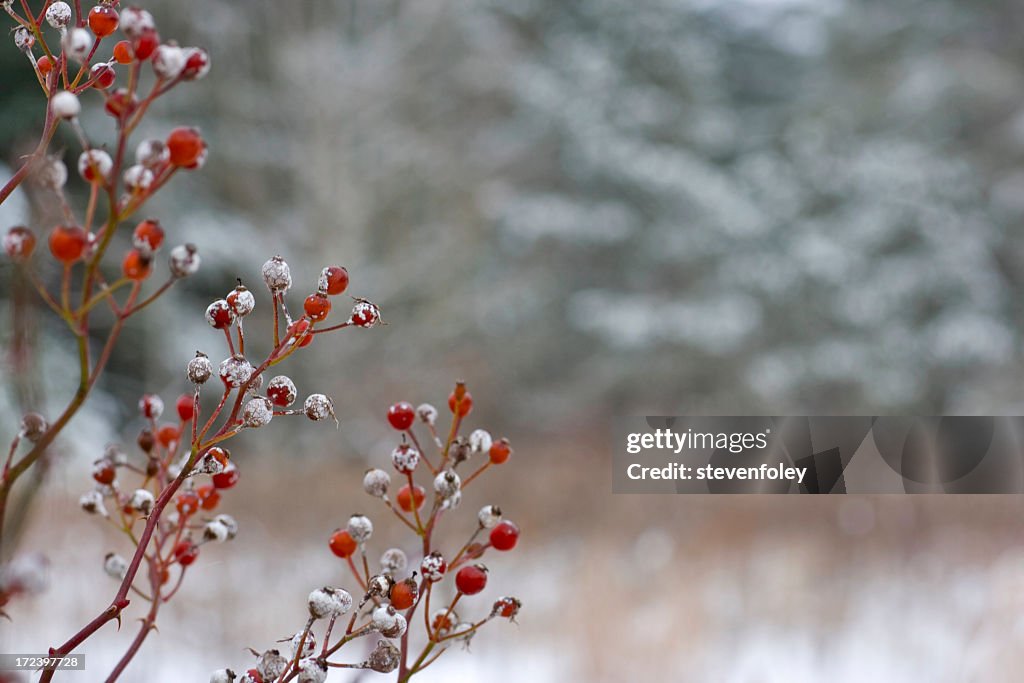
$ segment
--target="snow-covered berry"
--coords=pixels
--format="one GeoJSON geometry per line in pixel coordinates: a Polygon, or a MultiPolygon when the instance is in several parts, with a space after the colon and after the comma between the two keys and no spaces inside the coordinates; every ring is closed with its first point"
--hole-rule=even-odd
{"type": "Polygon", "coordinates": [[[60,29],[65,28],[70,24],[72,17],[72,10],[69,4],[63,0],[59,0],[49,5],[46,12],[45,17],[48,24],[55,29],[60,29]]]}
{"type": "Polygon", "coordinates": [[[291,287],[292,281],[289,265],[279,256],[274,256],[263,264],[261,271],[264,281],[272,293],[283,293],[291,287]]]}
{"type": "Polygon", "coordinates": [[[106,555],[104,559],[104,571],[111,577],[119,580],[124,578],[127,573],[128,567],[128,562],[121,555],[111,552],[106,555]]]}
{"type": "Polygon", "coordinates": [[[357,300],[352,310],[350,322],[358,327],[369,328],[380,322],[380,308],[371,302],[364,300],[357,300]]]}
{"type": "Polygon", "coordinates": [[[269,399],[261,396],[257,396],[249,400],[245,405],[243,412],[243,419],[245,426],[252,428],[258,428],[269,424],[273,417],[273,407],[269,399]]]}
{"type": "Polygon", "coordinates": [[[155,498],[151,492],[145,489],[137,489],[132,494],[127,504],[127,508],[144,515],[148,515],[152,508],[155,502],[155,498]]]}
{"type": "Polygon", "coordinates": [[[310,615],[313,619],[335,618],[346,613],[353,607],[353,597],[343,589],[326,586],[311,592],[308,597],[308,607],[310,615]]]}
{"type": "Polygon", "coordinates": [[[153,70],[157,77],[164,80],[172,80],[176,78],[181,74],[185,67],[186,56],[183,50],[176,45],[166,43],[159,46],[152,55],[152,64],[153,70]]]}
{"type": "Polygon", "coordinates": [[[385,497],[389,489],[391,479],[388,473],[379,469],[370,469],[364,474],[363,485],[364,491],[368,494],[375,497],[381,498],[385,497]]]}
{"type": "Polygon", "coordinates": [[[154,179],[154,174],[150,169],[140,164],[135,164],[126,169],[123,174],[123,178],[126,189],[130,192],[139,192],[147,190],[151,186],[154,179]]]}
{"type": "Polygon", "coordinates": [[[237,354],[222,361],[218,370],[219,375],[225,385],[232,388],[236,388],[245,383],[252,377],[253,367],[243,356],[237,354]]]}
{"type": "Polygon", "coordinates": [[[408,444],[403,443],[396,447],[392,452],[392,461],[393,465],[398,472],[402,474],[409,474],[415,471],[419,463],[421,454],[416,448],[408,444]]]}
{"type": "Polygon", "coordinates": [[[93,45],[93,37],[87,29],[75,27],[69,30],[62,36],[61,45],[63,51],[67,58],[79,64],[84,63],[88,57],[93,45]]]}
{"type": "Polygon", "coordinates": [[[486,529],[492,529],[498,525],[502,519],[502,513],[499,507],[495,505],[486,505],[479,510],[478,514],[478,518],[481,528],[486,529]]]}
{"type": "Polygon", "coordinates": [[[187,363],[186,373],[188,380],[194,384],[203,384],[212,376],[213,370],[213,366],[207,355],[197,351],[196,356],[187,363]]]}
{"type": "Polygon", "coordinates": [[[305,400],[303,408],[305,415],[311,420],[316,421],[320,421],[334,416],[334,410],[333,403],[330,398],[323,394],[312,394],[305,400]]]}
{"type": "Polygon", "coordinates": [[[185,244],[174,247],[171,251],[169,265],[172,275],[179,278],[186,277],[195,273],[199,268],[201,261],[197,248],[192,244],[185,244]]]}
{"type": "Polygon", "coordinates": [[[373,525],[371,520],[366,515],[355,514],[350,517],[347,524],[346,529],[351,537],[358,543],[364,543],[371,538],[373,531],[373,525]]]}
{"type": "Polygon", "coordinates": [[[444,576],[447,570],[447,564],[443,556],[439,552],[435,551],[423,557],[420,567],[421,572],[426,580],[433,582],[440,581],[444,576]]]}
{"type": "Polygon", "coordinates": [[[438,411],[432,404],[426,403],[422,403],[417,407],[416,411],[419,418],[425,423],[429,425],[434,425],[438,415],[438,411]]]}
{"type": "Polygon", "coordinates": [[[408,559],[404,551],[398,548],[389,548],[381,555],[380,562],[383,572],[391,574],[397,574],[405,570],[408,564],[408,559]]]}
{"type": "Polygon", "coordinates": [[[51,97],[51,105],[53,114],[59,118],[68,120],[77,117],[81,110],[81,104],[77,95],[68,91],[60,91],[51,97]]]}
{"type": "Polygon", "coordinates": [[[440,472],[434,479],[434,491],[443,498],[450,498],[460,491],[461,485],[461,479],[457,473],[450,469],[440,472]]]}
{"type": "Polygon", "coordinates": [[[113,161],[108,153],[103,150],[97,149],[90,149],[81,153],[78,160],[78,171],[81,177],[86,181],[92,184],[102,184],[108,181],[113,165],[113,161]]]}
{"type": "Polygon", "coordinates": [[[161,166],[169,161],[170,153],[166,145],[162,140],[156,139],[146,139],[139,143],[135,151],[135,158],[137,164],[150,168],[161,166]]]}
{"type": "Polygon", "coordinates": [[[470,434],[469,441],[470,448],[476,453],[483,453],[488,452],[491,447],[493,441],[489,432],[482,429],[477,429],[470,434]]]}
{"type": "Polygon", "coordinates": [[[79,502],[80,507],[86,512],[92,514],[98,514],[106,517],[108,513],[105,507],[102,493],[95,489],[87,492],[80,497],[79,502]]]}
{"type": "Polygon", "coordinates": [[[364,667],[369,669],[378,673],[390,673],[396,670],[399,666],[401,658],[401,651],[393,644],[386,640],[382,640],[377,643],[375,648],[363,664],[364,667]]]}

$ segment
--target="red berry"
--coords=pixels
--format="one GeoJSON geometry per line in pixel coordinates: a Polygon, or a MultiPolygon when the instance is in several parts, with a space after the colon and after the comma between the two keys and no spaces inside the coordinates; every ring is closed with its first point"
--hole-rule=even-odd
{"type": "Polygon", "coordinates": [[[104,459],[97,461],[94,465],[92,475],[95,481],[101,484],[110,485],[116,479],[116,468],[110,460],[104,459]]]}
{"type": "Polygon", "coordinates": [[[37,62],[37,66],[40,74],[45,77],[52,70],[53,66],[53,62],[50,57],[44,55],[39,58],[37,62]]]}
{"type": "Polygon", "coordinates": [[[180,437],[180,430],[176,425],[170,424],[165,424],[160,427],[157,432],[157,441],[165,448],[171,448],[172,444],[176,444],[180,437]]]}
{"type": "Polygon", "coordinates": [[[157,395],[149,394],[144,394],[139,401],[139,410],[141,415],[145,418],[153,420],[158,419],[164,411],[164,404],[161,398],[157,395]]]}
{"type": "Polygon", "coordinates": [[[205,148],[205,144],[198,130],[190,127],[178,127],[171,131],[166,142],[170,157],[170,163],[175,166],[188,167],[198,162],[205,148]]]}
{"type": "Polygon", "coordinates": [[[348,272],[344,267],[334,266],[329,266],[322,270],[319,280],[319,291],[323,292],[329,295],[337,295],[342,293],[346,290],[349,283],[349,277],[348,272]]]}
{"type": "Polygon", "coordinates": [[[297,390],[291,379],[286,376],[281,375],[273,378],[269,381],[266,392],[267,396],[275,406],[282,408],[286,408],[292,405],[295,401],[297,397],[297,390]]]}
{"type": "Polygon", "coordinates": [[[184,491],[176,498],[176,507],[179,513],[183,517],[187,517],[197,512],[200,506],[200,499],[198,494],[193,491],[184,491]]]}
{"type": "Polygon", "coordinates": [[[77,226],[56,226],[51,232],[49,238],[49,245],[51,252],[55,258],[65,264],[73,263],[81,258],[88,243],[88,237],[85,231],[77,226]]]}
{"type": "Polygon", "coordinates": [[[188,566],[195,562],[199,554],[199,547],[195,545],[189,540],[183,540],[177,544],[174,550],[174,555],[179,564],[183,566],[188,566]]]}
{"type": "Polygon", "coordinates": [[[490,532],[490,543],[496,550],[503,551],[507,551],[511,550],[516,546],[520,532],[518,527],[512,521],[502,521],[490,532]]]}
{"type": "Polygon", "coordinates": [[[193,419],[195,412],[194,397],[189,394],[183,394],[176,400],[176,407],[179,417],[183,422],[187,422],[193,419]]]}
{"type": "Polygon", "coordinates": [[[230,466],[235,466],[230,461],[230,455],[227,450],[218,446],[214,446],[206,452],[205,456],[219,463],[222,468],[226,468],[230,466]]]}
{"type": "Polygon", "coordinates": [[[121,64],[130,64],[133,60],[133,53],[130,40],[122,40],[115,44],[113,51],[113,56],[116,61],[121,64]]]}
{"type": "Polygon", "coordinates": [[[16,262],[22,262],[28,259],[33,252],[36,244],[36,237],[29,229],[23,226],[15,226],[8,231],[3,240],[4,249],[8,256],[16,262]]]}
{"type": "Polygon", "coordinates": [[[378,307],[371,302],[363,300],[358,300],[353,307],[350,319],[351,323],[362,328],[368,328],[372,327],[380,321],[380,311],[378,307]]]}
{"type": "Polygon", "coordinates": [[[206,50],[199,48],[189,48],[187,54],[184,67],[181,73],[181,77],[185,80],[191,81],[204,77],[209,70],[210,62],[209,55],[206,50]]]}
{"type": "Polygon", "coordinates": [[[329,546],[332,552],[337,556],[343,558],[347,558],[353,555],[358,546],[357,542],[353,539],[347,530],[339,529],[332,534],[329,540],[329,546]]]}
{"type": "Polygon", "coordinates": [[[306,298],[304,304],[304,310],[306,314],[312,321],[317,322],[326,319],[331,309],[331,304],[326,295],[318,292],[306,298]]]}
{"type": "Polygon", "coordinates": [[[152,262],[150,257],[143,255],[141,251],[137,249],[131,249],[125,256],[122,262],[122,268],[123,274],[126,278],[137,281],[141,281],[145,279],[150,275],[151,271],[152,262]]]}
{"type": "Polygon", "coordinates": [[[397,583],[392,587],[390,594],[390,604],[397,610],[404,610],[410,608],[415,602],[418,592],[417,584],[413,581],[408,579],[397,583]]]}
{"type": "Polygon", "coordinates": [[[206,511],[211,511],[215,509],[219,503],[220,499],[220,494],[213,484],[205,484],[196,488],[196,492],[199,497],[201,508],[206,511]]]}
{"type": "Polygon", "coordinates": [[[137,99],[134,94],[129,94],[128,90],[124,88],[120,88],[108,94],[105,105],[105,109],[111,116],[120,117],[134,111],[137,105],[137,99]]]}
{"type": "Polygon", "coordinates": [[[108,5],[96,5],[89,11],[88,20],[89,27],[97,37],[102,38],[111,34],[117,29],[119,21],[118,12],[108,5]]]}
{"type": "Polygon", "coordinates": [[[251,683],[264,683],[262,676],[257,668],[252,668],[246,672],[246,674],[242,679],[246,683],[250,683],[249,679],[251,679],[251,683]],[[249,677],[247,680],[245,676],[249,677]]]}
{"type": "Polygon", "coordinates": [[[112,86],[116,79],[116,72],[109,64],[103,63],[99,63],[90,68],[90,80],[92,80],[92,87],[97,89],[104,90],[112,86]]]}
{"type": "Polygon", "coordinates": [[[464,392],[461,398],[457,398],[458,390],[452,392],[448,399],[448,404],[451,411],[455,414],[458,407],[458,416],[465,417],[471,412],[473,404],[472,395],[468,392],[464,392]]]}
{"type": "Polygon", "coordinates": [[[406,402],[398,402],[389,408],[387,416],[389,422],[394,429],[401,431],[407,431],[411,426],[415,418],[415,411],[412,405],[406,402]]]}
{"type": "Polygon", "coordinates": [[[507,438],[503,438],[493,443],[489,451],[489,457],[492,464],[502,464],[507,461],[512,453],[509,440],[507,438]]]}
{"type": "Polygon", "coordinates": [[[135,58],[140,61],[144,61],[149,58],[160,44],[160,37],[157,31],[153,29],[145,29],[133,40],[132,49],[135,58]]]}
{"type": "Polygon", "coordinates": [[[418,485],[411,489],[408,483],[397,492],[397,501],[401,509],[407,512],[413,512],[413,502],[415,502],[415,509],[421,509],[425,500],[425,489],[418,485]]]}
{"type": "Polygon", "coordinates": [[[509,619],[513,619],[518,613],[522,606],[521,601],[513,597],[503,597],[494,603],[491,614],[491,616],[498,616],[509,619]]]}
{"type": "Polygon", "coordinates": [[[212,475],[211,479],[214,486],[218,489],[229,489],[236,485],[240,476],[239,471],[233,463],[228,463],[224,471],[216,474],[212,475]]]}
{"type": "Polygon", "coordinates": [[[215,329],[224,329],[230,326],[234,322],[235,316],[233,311],[227,301],[223,299],[218,299],[209,305],[206,311],[205,316],[208,323],[215,329]]]}
{"type": "Polygon", "coordinates": [[[477,564],[464,567],[457,572],[456,579],[456,586],[459,591],[466,595],[474,595],[481,592],[485,588],[487,581],[487,568],[481,564],[477,564]]]}
{"type": "Polygon", "coordinates": [[[136,248],[145,251],[154,252],[160,248],[163,243],[165,234],[158,220],[152,219],[148,219],[139,223],[136,227],[133,233],[133,243],[136,248]]]}

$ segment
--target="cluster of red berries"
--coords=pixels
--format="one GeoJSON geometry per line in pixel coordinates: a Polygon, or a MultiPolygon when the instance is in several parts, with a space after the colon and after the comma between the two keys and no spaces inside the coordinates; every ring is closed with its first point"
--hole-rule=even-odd
{"type": "MultiPolygon", "coordinates": [[[[254,653],[258,662],[239,679],[247,683],[284,680],[322,681],[328,666],[363,668],[385,673],[397,670],[403,682],[423,669],[454,642],[467,643],[484,624],[495,618],[514,619],[522,604],[514,597],[498,597],[482,620],[461,621],[454,607],[465,597],[483,593],[488,583],[488,568],[479,562],[488,550],[507,552],[516,547],[521,532],[515,523],[505,519],[497,505],[486,505],[478,511],[472,534],[461,549],[447,556],[433,547],[433,535],[443,515],[459,506],[465,488],[488,468],[507,462],[513,451],[507,439],[493,440],[489,433],[479,428],[466,437],[458,433],[463,420],[472,410],[473,398],[460,381],[447,400],[453,421],[445,441],[436,431],[437,410],[430,404],[395,403],[388,409],[386,419],[403,437],[391,454],[391,465],[403,483],[391,501],[392,475],[382,469],[368,469],[363,478],[364,491],[384,504],[417,538],[415,545],[423,550],[418,563],[411,563],[405,551],[395,546],[384,551],[377,562],[379,569],[373,573],[366,548],[374,533],[373,521],[363,514],[354,514],[327,539],[330,552],[344,560],[363,597],[356,603],[348,591],[330,586],[315,590],[309,595],[309,622],[292,639],[291,658],[275,650],[254,653]],[[383,637],[371,657],[359,663],[341,663],[328,658],[353,638],[375,634],[383,637]],[[408,633],[419,607],[423,607],[424,651],[410,666],[408,633]],[[424,454],[413,428],[418,418],[425,426],[438,452],[436,461],[424,454]],[[433,480],[433,505],[424,511],[428,490],[414,482],[415,473],[428,470],[433,480]],[[433,612],[429,604],[443,593],[443,580],[453,575],[454,595],[433,612]],[[317,640],[312,627],[319,619],[327,622],[319,655],[304,646],[317,640]],[[350,613],[346,630],[335,643],[330,639],[337,620],[350,613]],[[457,471],[475,460],[482,462],[464,480],[457,471]],[[436,648],[433,658],[425,659],[436,648]]],[[[214,672],[211,683],[236,680],[229,669],[214,672]]]]}

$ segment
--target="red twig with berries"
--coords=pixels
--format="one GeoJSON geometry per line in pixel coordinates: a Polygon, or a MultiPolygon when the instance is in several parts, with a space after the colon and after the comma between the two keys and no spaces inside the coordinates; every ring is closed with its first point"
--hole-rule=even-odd
{"type": "MultiPolygon", "coordinates": [[[[133,165],[126,160],[133,133],[154,102],[178,85],[204,76],[210,66],[207,52],[162,41],[149,12],[104,0],[84,14],[78,3],[46,0],[38,14],[23,0],[19,11],[10,0],[0,0],[0,6],[16,23],[14,43],[28,58],[46,103],[42,139],[0,191],[0,203],[33,175],[61,209],[65,220],[49,230],[48,245],[55,267],[35,261],[36,232],[25,226],[12,227],[3,238],[4,249],[45,304],[66,325],[79,358],[79,385],[61,414],[51,422],[37,412],[28,412],[11,442],[0,478],[0,550],[4,550],[4,516],[15,482],[39,461],[86,401],[111,358],[124,325],[201,264],[197,249],[188,243],[170,249],[168,278],[156,286],[147,285],[166,234],[158,219],[135,222],[131,246],[121,258],[119,277],[111,277],[105,259],[114,237],[178,171],[202,168],[207,146],[196,128],[175,127],[164,140],[142,140],[135,148],[133,165]],[[85,210],[77,217],[64,193],[68,172],[61,159],[47,153],[59,126],[68,126],[81,146],[76,169],[90,190],[85,210]],[[97,93],[116,130],[110,153],[86,132],[79,118],[82,103],[97,93]],[[105,310],[110,325],[100,349],[91,346],[96,321],[105,310]],[[125,35],[101,58],[118,29],[125,35]]],[[[314,392],[297,407],[298,390],[286,375],[263,378],[319,335],[352,327],[371,328],[381,322],[378,306],[358,297],[344,321],[329,323],[333,298],[348,290],[349,272],[335,265],[323,269],[297,320],[289,315],[285,297],[292,284],[291,269],[281,257],[272,257],[260,272],[270,293],[273,316],[270,349],[258,364],[248,361],[254,345],[242,323],[256,306],[256,297],[242,283],[206,308],[206,321],[224,334],[226,358],[216,366],[200,351],[185,368],[192,390],[175,400],[176,420],[161,422],[165,405],[157,395],[142,396],[138,407],[145,422],[132,453],[112,444],[92,466],[93,488],[81,496],[80,506],[122,534],[132,552],[106,554],[102,567],[120,584],[108,607],[49,653],[55,657],[69,654],[112,620],[119,623],[132,601],[148,603],[140,628],[106,680],[113,681],[126,671],[156,625],[160,608],[176,595],[204,545],[229,541],[239,532],[234,518],[218,511],[224,493],[238,483],[239,472],[225,444],[243,431],[265,427],[276,417],[303,416],[316,422],[335,418],[331,398],[314,392]],[[213,410],[204,410],[203,389],[215,373],[221,379],[213,410]]],[[[513,598],[500,598],[482,620],[462,622],[454,609],[464,597],[478,594],[487,586],[487,568],[475,562],[489,550],[510,550],[520,533],[493,505],[481,509],[468,541],[447,559],[435,546],[435,529],[460,503],[464,490],[492,465],[504,463],[512,453],[507,440],[495,441],[481,429],[464,438],[459,433],[473,400],[461,382],[447,401],[454,417],[445,439],[435,430],[436,408],[396,403],[387,419],[403,435],[391,458],[402,482],[393,502],[389,495],[391,476],[379,468],[367,472],[363,485],[413,535],[422,554],[417,574],[400,548],[385,550],[374,572],[366,551],[374,527],[368,517],[356,515],[330,538],[329,548],[342,559],[362,597],[357,605],[347,590],[325,587],[309,594],[309,621],[291,640],[290,657],[268,649],[241,680],[323,682],[330,667],[393,672],[404,682],[429,666],[456,641],[467,642],[488,620],[514,617],[521,603],[513,598]],[[347,644],[375,633],[384,637],[367,657],[357,662],[339,662],[335,655],[347,644]],[[412,427],[418,416],[438,454],[429,459],[412,427]],[[432,505],[426,510],[427,490],[414,482],[417,471],[432,476],[432,505]],[[442,599],[442,579],[454,573],[455,595],[442,599]],[[423,633],[410,638],[417,609],[423,609],[423,633]],[[485,461],[463,479],[459,472],[470,462],[485,461]],[[323,625],[319,651],[314,626],[323,625]]],[[[24,563],[11,562],[0,570],[0,608],[16,594],[38,589],[24,563]]],[[[210,681],[233,681],[233,672],[216,671],[210,681]]],[[[55,670],[43,670],[40,681],[51,681],[55,670]]]]}
{"type": "MultiPolygon", "coordinates": [[[[439,412],[430,404],[395,403],[388,411],[387,420],[403,437],[391,454],[391,463],[402,484],[392,501],[392,475],[382,469],[369,469],[363,477],[364,492],[375,498],[412,533],[419,560],[412,571],[407,553],[397,546],[386,549],[372,571],[367,549],[375,528],[369,516],[355,514],[328,538],[331,552],[345,561],[343,567],[362,596],[357,604],[349,590],[328,585],[310,592],[308,599],[309,620],[295,635],[282,641],[291,643],[287,655],[275,647],[262,652],[252,651],[258,661],[238,679],[244,683],[323,683],[330,668],[361,669],[396,674],[396,680],[403,683],[427,668],[455,643],[467,644],[484,625],[496,618],[514,619],[522,604],[516,597],[501,597],[476,621],[462,621],[454,608],[486,589],[489,569],[478,562],[489,550],[508,551],[517,545],[520,530],[513,522],[503,519],[499,507],[489,504],[479,510],[466,543],[446,556],[436,547],[435,534],[439,524],[460,505],[465,490],[485,469],[505,463],[513,452],[507,439],[494,441],[488,432],[479,428],[466,437],[459,430],[472,408],[473,398],[460,381],[447,400],[453,416],[447,440],[438,440],[435,425],[439,412]],[[342,661],[337,653],[354,640],[375,635],[382,637],[368,654],[355,661],[342,661]],[[423,452],[413,428],[417,419],[429,432],[437,454],[435,467],[423,452]],[[416,474],[427,472],[434,492],[427,510],[427,489],[415,482],[416,474]],[[450,598],[445,597],[445,579],[454,575],[454,591],[450,598]],[[464,482],[458,472],[482,460],[464,482]],[[319,650],[314,626],[320,623],[322,636],[319,650]],[[422,630],[416,612],[422,610],[422,630]],[[477,540],[487,533],[487,542],[477,540]]],[[[214,672],[210,683],[228,683],[237,679],[229,668],[214,672]]]]}

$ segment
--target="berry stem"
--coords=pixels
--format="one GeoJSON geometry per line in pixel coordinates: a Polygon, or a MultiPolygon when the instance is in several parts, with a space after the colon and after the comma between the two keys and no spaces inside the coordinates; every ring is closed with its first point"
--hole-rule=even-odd
{"type": "Polygon", "coordinates": [[[389,499],[385,497],[383,500],[385,504],[395,515],[400,521],[412,531],[418,534],[422,533],[408,519],[395,508],[389,499]]]}
{"type": "Polygon", "coordinates": [[[463,482],[461,486],[463,490],[475,479],[490,467],[492,463],[489,459],[487,462],[486,462],[474,472],[463,482]]]}
{"type": "Polygon", "coordinates": [[[125,669],[138,652],[149,633],[156,629],[155,622],[161,602],[159,591],[159,586],[156,586],[150,608],[142,623],[138,633],[125,653],[111,672],[105,682],[113,683],[123,673],[125,669]]]}
{"type": "Polygon", "coordinates": [[[432,474],[437,475],[438,470],[434,468],[427,455],[425,450],[421,446],[411,427],[406,432],[415,447],[419,452],[424,462],[426,463],[432,474]]]}
{"type": "MultiPolygon", "coordinates": [[[[425,532],[416,503],[414,493],[411,498],[411,504],[416,522],[416,531],[418,535],[423,536],[425,532]]],[[[407,472],[407,477],[410,491],[415,492],[415,484],[413,479],[412,472],[407,472]]]]}

